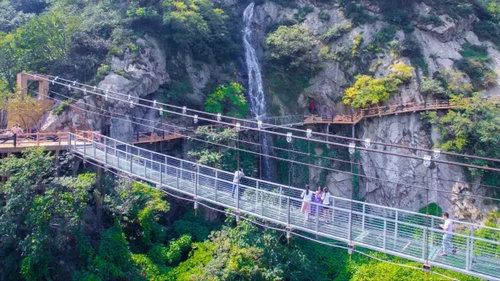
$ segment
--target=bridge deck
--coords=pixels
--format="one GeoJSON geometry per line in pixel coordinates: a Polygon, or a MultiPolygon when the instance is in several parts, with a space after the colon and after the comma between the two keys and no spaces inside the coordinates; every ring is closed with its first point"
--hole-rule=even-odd
{"type": "Polygon", "coordinates": [[[312,124],[357,124],[364,118],[377,117],[389,115],[395,115],[430,110],[442,110],[454,108],[457,106],[451,103],[447,100],[436,100],[428,103],[419,103],[411,102],[400,104],[391,104],[383,106],[363,109],[351,115],[320,116],[314,115],[306,116],[304,122],[305,125],[312,124]]]}
{"type": "MultiPolygon", "coordinates": [[[[233,174],[227,172],[139,148],[103,136],[91,141],[72,134],[71,150],[88,158],[104,164],[108,167],[155,184],[160,188],[166,188],[226,208],[230,208],[268,221],[272,223],[303,231],[323,237],[345,242],[352,242],[359,246],[420,262],[428,262],[433,265],[492,280],[500,280],[500,242],[483,239],[474,236],[476,229],[488,227],[454,221],[456,232],[452,241],[458,254],[445,257],[438,256],[443,231],[435,228],[441,222],[439,218],[387,207],[341,198],[333,197],[333,206],[326,206],[312,203],[312,214],[308,220],[301,211],[300,189],[293,188],[251,178],[246,178],[236,187],[235,196],[231,196],[233,174]],[[332,222],[327,222],[324,216],[320,215],[324,211],[331,214],[332,222]]],[[[500,231],[492,227],[490,231],[500,231]]]]}

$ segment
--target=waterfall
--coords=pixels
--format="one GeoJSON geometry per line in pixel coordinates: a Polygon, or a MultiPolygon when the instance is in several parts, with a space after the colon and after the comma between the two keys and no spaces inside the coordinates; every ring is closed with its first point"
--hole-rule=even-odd
{"type": "MultiPolygon", "coordinates": [[[[248,94],[251,113],[257,120],[261,120],[266,114],[266,104],[262,78],[261,69],[255,48],[252,44],[254,40],[253,35],[252,26],[254,15],[254,9],[255,3],[251,2],[245,9],[243,15],[244,25],[243,34],[243,38],[248,76],[248,94]]],[[[271,179],[271,174],[269,158],[263,156],[262,163],[262,168],[264,179],[271,179]]],[[[262,134],[261,145],[262,143],[262,153],[269,156],[269,146],[270,140],[267,134],[262,134]]]]}

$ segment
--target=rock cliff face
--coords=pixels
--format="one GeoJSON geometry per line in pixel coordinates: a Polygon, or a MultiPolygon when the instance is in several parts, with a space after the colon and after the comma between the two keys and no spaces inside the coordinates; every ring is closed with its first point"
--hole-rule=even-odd
{"type": "MultiPolygon", "coordinates": [[[[182,98],[201,108],[206,97],[206,86],[223,81],[239,81],[246,84],[241,77],[245,76],[243,68],[243,58],[223,67],[214,62],[195,62],[188,54],[181,58],[176,54],[167,56],[162,46],[152,37],[146,36],[137,40],[138,52],[125,51],[122,57],[112,57],[111,62],[111,72],[99,83],[99,87],[130,95],[131,99],[147,97],[154,100],[159,87],[171,83],[172,67],[180,69],[192,88],[182,98]]],[[[459,168],[445,165],[434,165],[429,168],[423,167],[422,153],[394,147],[375,147],[390,152],[409,153],[421,159],[409,159],[374,153],[361,153],[359,161],[360,171],[365,177],[360,180],[359,197],[369,202],[399,207],[416,211],[428,203],[436,202],[446,209],[458,199],[450,195],[457,181],[466,181],[465,171],[459,168]],[[429,187],[429,192],[416,186],[429,187]]],[[[284,104],[283,97],[268,95],[269,104],[282,115],[308,113],[309,99],[313,99],[318,106],[319,113],[349,113],[351,109],[340,103],[344,89],[353,84],[355,75],[368,72],[375,77],[385,77],[390,71],[390,66],[397,61],[404,61],[408,66],[412,64],[409,57],[393,55],[387,48],[362,59],[359,64],[338,59],[322,58],[319,71],[309,80],[309,85],[295,99],[300,112],[291,112],[284,104]]],[[[445,14],[439,14],[440,25],[414,23],[415,28],[411,32],[395,31],[394,40],[400,44],[409,41],[420,49],[422,58],[427,66],[429,76],[441,69],[455,70],[454,62],[463,57],[460,53],[463,43],[486,44],[492,60],[491,68],[500,74],[500,53],[492,43],[480,41],[471,29],[477,19],[473,16],[457,19],[445,14]]],[[[359,138],[369,138],[374,141],[424,148],[432,148],[439,138],[431,127],[422,122],[418,113],[365,119],[355,127],[355,136],[359,138]]],[[[109,126],[109,132],[112,137],[129,142],[133,132],[146,130],[125,121],[103,118],[89,113],[70,110],[58,118],[48,117],[45,126],[46,130],[75,126],[81,129],[101,129],[109,126]]],[[[284,7],[271,0],[256,3],[253,27],[257,52],[263,62],[267,57],[265,41],[269,31],[278,25],[296,22],[297,8],[284,7]]],[[[319,42],[323,34],[334,25],[350,26],[351,22],[337,5],[314,1],[297,1],[300,7],[308,5],[313,8],[300,24],[306,26],[313,37],[319,42]]],[[[355,38],[362,35],[361,48],[373,42],[377,34],[387,25],[376,6],[367,6],[370,15],[376,19],[371,23],[354,25],[330,42],[324,44],[333,52],[345,52],[352,48],[355,38]]],[[[157,112],[136,107],[130,108],[128,102],[105,102],[87,95],[84,100],[91,104],[127,116],[135,116],[135,121],[143,119],[150,121],[152,126],[160,120],[157,112]]],[[[399,92],[391,97],[390,102],[422,102],[426,98],[419,92],[419,84],[425,74],[415,64],[415,70],[410,81],[401,86],[399,92]]],[[[344,173],[329,172],[323,180],[335,196],[352,197],[353,177],[344,173]]],[[[413,8],[416,14],[425,16],[437,12],[424,3],[416,3],[413,8]]],[[[241,13],[247,4],[232,0],[219,0],[223,5],[241,13]]],[[[316,186],[322,177],[319,169],[309,169],[310,183],[316,186]]],[[[331,131],[352,131],[344,126],[332,126],[331,131]]],[[[499,94],[500,86],[486,91],[486,95],[499,94]]],[[[480,209],[484,209],[480,201],[463,203],[467,205],[474,204],[480,209]]],[[[273,83],[263,72],[265,83],[273,83]]],[[[318,126],[315,130],[326,130],[318,126]]]]}
{"type": "MultiPolygon", "coordinates": [[[[359,161],[362,174],[367,177],[360,180],[359,196],[369,202],[395,206],[416,211],[429,203],[435,202],[447,210],[455,199],[450,194],[456,181],[466,181],[465,171],[460,168],[446,165],[434,165],[429,168],[423,166],[423,154],[394,147],[375,147],[390,152],[409,153],[421,159],[409,159],[374,153],[362,153],[359,161]],[[431,190],[428,193],[423,189],[415,186],[427,187],[431,190]],[[377,177],[387,182],[378,181],[377,177]]],[[[457,20],[443,13],[439,18],[442,23],[438,26],[416,24],[416,28],[410,33],[397,31],[394,38],[399,42],[410,40],[417,44],[427,65],[430,76],[441,68],[455,70],[454,61],[462,58],[460,52],[464,43],[468,42],[476,45],[487,44],[492,61],[492,69],[499,73],[498,51],[490,42],[481,42],[471,29],[476,19],[474,15],[457,20]]],[[[368,138],[377,141],[423,148],[432,148],[437,141],[437,134],[421,120],[418,113],[376,118],[363,121],[356,126],[355,136],[359,138],[368,138]]],[[[307,114],[309,98],[314,99],[320,113],[325,112],[348,113],[349,109],[340,103],[345,87],[351,85],[355,74],[361,70],[356,66],[333,60],[324,60],[320,71],[309,81],[310,86],[304,90],[296,101],[307,114]]],[[[272,1],[268,1],[255,7],[255,26],[257,37],[261,43],[260,55],[265,58],[265,43],[266,31],[270,26],[292,21],[298,9],[284,8],[272,1]]],[[[349,21],[336,5],[318,4],[313,1],[304,1],[301,5],[311,5],[314,9],[301,24],[308,27],[310,33],[318,39],[331,25],[346,25],[349,21]],[[319,20],[319,13],[328,15],[328,20],[319,20]]],[[[379,19],[372,23],[358,25],[329,44],[331,50],[339,50],[351,47],[356,36],[363,35],[362,47],[368,44],[387,22],[382,21],[378,10],[374,9],[374,15],[379,19]]],[[[399,93],[391,97],[391,102],[423,102],[426,98],[419,92],[419,81],[423,75],[422,70],[415,70],[410,82],[400,88],[399,93]]],[[[351,197],[353,177],[343,173],[329,172],[326,178],[326,184],[335,196],[351,197]]],[[[400,59],[410,66],[410,60],[404,57],[398,58],[386,50],[376,55],[368,65],[378,65],[373,73],[374,77],[382,77],[388,73],[392,64],[400,59]]],[[[423,3],[417,3],[413,8],[417,14],[424,15],[431,13],[433,8],[423,3]]],[[[319,170],[310,169],[309,176],[311,182],[315,185],[319,184],[319,170]]],[[[268,97],[274,105],[280,107],[280,114],[287,114],[287,109],[283,108],[278,97],[268,97]]],[[[499,92],[495,89],[489,91],[490,94],[499,92]]],[[[336,131],[345,129],[336,127],[336,131]]],[[[474,204],[481,205],[477,200],[474,204]]]]}

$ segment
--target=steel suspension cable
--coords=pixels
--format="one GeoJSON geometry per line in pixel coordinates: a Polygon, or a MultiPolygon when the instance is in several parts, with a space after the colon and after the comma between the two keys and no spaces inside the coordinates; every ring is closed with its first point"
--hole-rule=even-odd
{"type": "MultiPolygon", "coordinates": [[[[336,161],[344,163],[353,165],[358,164],[349,160],[345,160],[333,157],[329,157],[314,155],[311,157],[321,160],[336,161]]],[[[270,148],[290,153],[290,152],[301,155],[309,157],[308,161],[310,165],[310,151],[307,153],[299,151],[273,146],[268,146],[270,148]]],[[[463,181],[440,178],[435,178],[431,176],[431,178],[437,180],[457,183],[470,185],[471,186],[476,185],[475,183],[463,181]]],[[[178,129],[185,131],[190,131],[196,134],[196,129],[192,129],[185,127],[173,125],[167,123],[161,122],[161,124],[178,129]]],[[[123,114],[117,114],[126,117],[130,117],[140,121],[152,123],[159,123],[152,120],[123,114]]],[[[261,144],[249,141],[241,140],[230,138],[229,140],[257,146],[261,146],[261,144]]],[[[366,167],[384,170],[386,171],[399,172],[399,171],[387,168],[370,165],[362,165],[366,167]]],[[[78,100],[72,97],[65,95],[59,93],[54,91],[50,91],[50,93],[78,102],[78,100]]],[[[500,189],[500,186],[496,186],[481,184],[477,184],[477,186],[498,189],[500,189]]],[[[84,105],[87,106],[102,110],[111,114],[112,112],[108,110],[87,104],[84,105]]],[[[191,136],[190,136],[183,136],[193,140],[200,140],[196,138],[191,136]]],[[[264,154],[260,150],[259,153],[259,157],[262,157],[264,154]]],[[[219,146],[222,144],[210,142],[215,145],[219,146]]],[[[303,164],[307,164],[301,161],[296,162],[303,164]]],[[[286,159],[286,158],[280,157],[276,159],[286,159]]],[[[160,128],[154,127],[155,130],[160,128]]],[[[235,150],[239,150],[238,146],[235,150]]],[[[308,140],[308,146],[310,144],[308,140]]],[[[359,170],[358,173],[362,173],[359,170]]],[[[287,158],[292,159],[290,157],[287,158]]]]}
{"type": "MultiPolygon", "coordinates": [[[[426,190],[449,194],[456,195],[466,196],[475,198],[486,199],[500,202],[500,199],[495,198],[471,194],[464,194],[441,190],[430,189],[424,186],[417,185],[413,185],[401,182],[397,182],[389,180],[381,179],[356,173],[353,173],[336,169],[324,167],[312,164],[307,164],[305,163],[278,157],[270,155],[260,154],[260,153],[248,150],[240,149],[240,151],[246,152],[251,154],[260,155],[278,160],[286,161],[304,165],[314,168],[322,169],[346,174],[353,176],[357,176],[378,181],[407,186],[416,188],[426,190]]],[[[161,129],[151,126],[147,125],[127,119],[105,114],[100,113],[92,111],[70,104],[71,106],[88,113],[95,114],[105,117],[116,119],[128,122],[140,126],[167,132],[170,130],[161,129]]],[[[236,147],[220,144],[201,139],[194,138],[188,135],[178,134],[190,139],[205,143],[222,147],[229,149],[236,150],[236,147]]],[[[121,114],[115,113],[113,113],[119,115],[121,114]]]]}
{"type": "MultiPolygon", "coordinates": [[[[89,85],[57,77],[52,80],[43,78],[36,76],[54,84],[54,83],[81,91],[85,93],[89,93],[100,96],[104,96],[104,94],[96,92],[98,88],[102,92],[108,91],[110,93],[124,97],[128,97],[132,102],[132,98],[136,100],[183,110],[208,115],[213,117],[229,119],[230,120],[256,124],[257,122],[245,119],[224,116],[193,109],[189,109],[175,105],[157,102],[142,98],[134,97],[113,91],[105,90],[89,85]],[[66,84],[55,80],[60,80],[70,82],[66,84]],[[86,88],[75,87],[78,84],[86,88]],[[94,90],[87,90],[87,88],[92,89],[94,90]]],[[[461,166],[471,168],[495,171],[500,171],[499,169],[476,165],[442,160],[435,160],[436,162],[461,166]]],[[[446,155],[451,155],[459,157],[466,157],[485,161],[500,162],[500,159],[496,159],[478,156],[466,155],[448,152],[439,152],[446,155]]],[[[420,159],[420,157],[385,151],[359,147],[358,149],[374,152],[409,158],[420,159]]],[[[401,145],[372,142],[374,144],[404,148],[410,150],[432,153],[433,150],[403,146],[401,145]]],[[[342,139],[360,142],[365,142],[365,140],[321,133],[311,132],[315,135],[326,136],[342,139]]],[[[285,134],[247,126],[241,126],[247,130],[260,131],[284,137],[285,134]]],[[[197,117],[201,120],[214,123],[221,124],[228,126],[233,126],[233,124],[216,120],[201,117],[197,117]]],[[[293,131],[304,133],[306,132],[300,129],[277,126],[270,124],[265,124],[265,126],[269,126],[277,128],[287,129],[293,131]]],[[[326,142],[316,139],[312,139],[318,142],[323,142],[332,145],[347,147],[349,145],[331,142],[326,142]]],[[[167,110],[166,112],[173,114],[192,118],[193,116],[183,113],[167,110]]],[[[152,109],[158,110],[159,108],[137,103],[132,104],[152,109]]],[[[123,102],[123,100],[110,96],[110,98],[123,102]]],[[[293,136],[294,138],[305,139],[304,137],[293,136]]],[[[55,77],[50,75],[49,75],[49,77],[55,77]]]]}

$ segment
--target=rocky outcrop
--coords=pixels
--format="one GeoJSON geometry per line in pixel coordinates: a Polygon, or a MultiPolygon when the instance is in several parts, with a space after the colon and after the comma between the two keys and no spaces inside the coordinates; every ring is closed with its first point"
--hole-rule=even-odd
{"type": "MultiPolygon", "coordinates": [[[[123,58],[114,57],[111,64],[112,72],[105,77],[99,84],[100,88],[121,93],[128,95],[136,102],[137,97],[145,97],[157,91],[160,85],[169,82],[169,76],[166,69],[165,55],[156,40],[150,36],[146,36],[137,40],[136,44],[139,50],[135,52],[128,50],[125,52],[123,58]]],[[[115,112],[126,115],[129,120],[133,115],[136,122],[143,123],[139,120],[144,119],[153,121],[156,113],[141,107],[130,108],[129,102],[125,100],[124,102],[107,102],[104,106],[111,112],[115,112]]],[[[110,136],[123,141],[130,141],[134,131],[148,131],[146,127],[134,125],[133,123],[117,119],[109,119],[110,131],[110,136]]]]}

